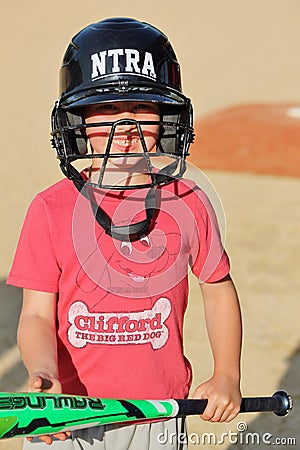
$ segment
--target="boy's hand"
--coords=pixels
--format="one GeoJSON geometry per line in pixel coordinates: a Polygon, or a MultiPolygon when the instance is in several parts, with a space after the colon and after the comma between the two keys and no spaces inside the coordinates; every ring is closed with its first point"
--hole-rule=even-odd
{"type": "Polygon", "coordinates": [[[217,422],[229,422],[235,418],[239,412],[242,399],[238,382],[236,382],[226,375],[215,375],[209,380],[203,383],[196,388],[193,397],[197,399],[208,399],[208,403],[203,414],[199,417],[206,421],[217,422]]]}
{"type": "Polygon", "coordinates": [[[28,386],[27,391],[30,392],[39,392],[56,393],[60,393],[62,392],[61,385],[58,379],[55,377],[47,373],[43,372],[37,372],[30,375],[28,382],[28,386]]]}
{"type": "MultiPolygon", "coordinates": [[[[62,392],[61,384],[57,378],[47,373],[41,372],[37,372],[32,374],[29,378],[27,392],[37,392],[54,393],[58,394],[62,392]]],[[[64,441],[71,435],[71,432],[59,432],[61,433],[56,433],[52,435],[44,435],[38,437],[41,441],[49,445],[53,444],[52,443],[54,438],[64,441]]],[[[34,438],[31,437],[27,437],[27,440],[30,441],[34,438]]]]}

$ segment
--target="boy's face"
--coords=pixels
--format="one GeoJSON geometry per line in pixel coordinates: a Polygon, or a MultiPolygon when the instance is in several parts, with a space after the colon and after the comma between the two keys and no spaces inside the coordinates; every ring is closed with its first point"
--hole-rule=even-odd
{"type": "MultiPolygon", "coordinates": [[[[133,119],[137,121],[160,121],[158,104],[143,102],[116,102],[111,103],[92,105],[86,108],[85,115],[85,120],[86,124],[109,122],[114,122],[124,119],[133,119]]],[[[139,133],[136,124],[120,124],[116,127],[110,150],[110,154],[119,153],[142,153],[143,149],[139,133]]],[[[111,130],[111,125],[87,127],[86,132],[94,153],[103,154],[106,149],[111,130]]],[[[159,124],[144,124],[141,128],[147,150],[150,151],[155,147],[159,134],[159,124]]],[[[92,164],[99,164],[96,158],[92,164]]]]}

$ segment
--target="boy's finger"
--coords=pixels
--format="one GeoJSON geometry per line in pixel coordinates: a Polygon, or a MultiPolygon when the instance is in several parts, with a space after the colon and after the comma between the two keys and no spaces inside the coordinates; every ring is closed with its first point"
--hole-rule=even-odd
{"type": "Polygon", "coordinates": [[[208,402],[203,414],[200,416],[203,420],[208,421],[209,421],[213,418],[215,414],[217,409],[216,405],[209,401],[208,402]]]}
{"type": "Polygon", "coordinates": [[[222,421],[226,422],[230,422],[237,416],[239,412],[239,408],[235,408],[231,413],[229,413],[226,418],[224,416],[224,421],[222,416],[221,420],[222,418],[222,421]]]}
{"type": "Polygon", "coordinates": [[[33,388],[38,390],[42,389],[42,378],[38,376],[35,376],[35,377],[29,380],[29,386],[33,388]]]}
{"type": "Polygon", "coordinates": [[[70,435],[70,433],[66,432],[60,432],[62,433],[57,433],[52,436],[62,441],[65,441],[70,435]]]}
{"type": "Polygon", "coordinates": [[[46,390],[50,389],[53,385],[53,382],[49,379],[39,375],[35,375],[34,377],[29,380],[29,386],[35,389],[40,391],[42,390],[46,390]]]}
{"type": "Polygon", "coordinates": [[[49,435],[45,435],[43,436],[39,436],[39,439],[43,442],[48,445],[51,445],[52,443],[52,437],[49,435]]]}
{"type": "Polygon", "coordinates": [[[219,409],[218,407],[212,419],[213,422],[219,422],[221,423],[226,421],[229,415],[228,411],[226,409],[224,412],[224,408],[220,407],[219,409]]]}

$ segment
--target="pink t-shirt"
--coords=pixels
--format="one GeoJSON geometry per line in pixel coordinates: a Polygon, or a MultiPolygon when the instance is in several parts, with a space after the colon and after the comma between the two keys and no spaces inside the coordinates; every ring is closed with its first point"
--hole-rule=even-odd
{"type": "MultiPolygon", "coordinates": [[[[117,398],[185,398],[188,394],[192,379],[191,367],[183,352],[183,320],[188,298],[188,272],[190,267],[200,282],[213,282],[221,279],[229,273],[229,261],[220,239],[220,235],[214,212],[205,194],[191,182],[184,180],[177,181],[159,189],[160,197],[160,209],[151,232],[136,242],[122,242],[111,238],[95,220],[88,200],[78,192],[71,181],[64,179],[36,196],[29,208],[23,227],[12,268],[7,283],[24,288],[47,292],[57,293],[57,320],[58,354],[60,379],[65,393],[117,398]]],[[[97,193],[96,200],[113,219],[114,224],[119,225],[145,219],[144,202],[145,190],[123,192],[97,193]]]]}

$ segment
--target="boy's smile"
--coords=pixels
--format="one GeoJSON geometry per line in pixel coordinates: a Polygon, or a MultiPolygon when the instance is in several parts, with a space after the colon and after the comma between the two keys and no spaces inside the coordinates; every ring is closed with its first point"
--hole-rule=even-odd
{"type": "Polygon", "coordinates": [[[114,146],[116,149],[120,149],[120,151],[127,151],[127,152],[136,150],[137,146],[138,148],[139,139],[135,138],[129,139],[117,139],[117,137],[114,141],[114,146]]]}

